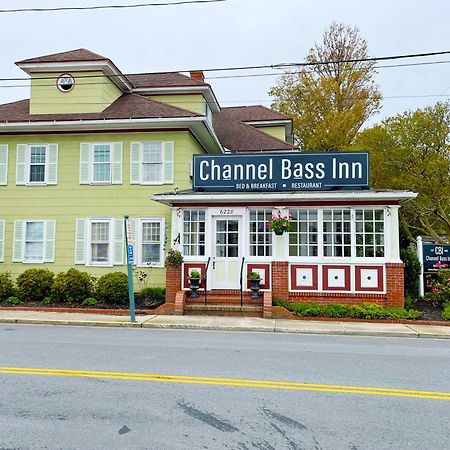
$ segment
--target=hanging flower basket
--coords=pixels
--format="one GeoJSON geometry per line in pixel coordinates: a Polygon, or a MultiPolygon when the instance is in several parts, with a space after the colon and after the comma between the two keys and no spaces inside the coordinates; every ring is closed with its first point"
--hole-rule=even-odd
{"type": "Polygon", "coordinates": [[[292,216],[289,214],[282,215],[280,210],[277,214],[272,215],[272,220],[268,224],[269,229],[279,236],[283,235],[284,232],[291,230],[291,226],[292,216]]]}

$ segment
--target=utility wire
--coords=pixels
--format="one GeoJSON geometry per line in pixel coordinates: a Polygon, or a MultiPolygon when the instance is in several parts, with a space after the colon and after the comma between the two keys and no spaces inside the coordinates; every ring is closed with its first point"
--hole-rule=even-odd
{"type": "Polygon", "coordinates": [[[31,12],[44,12],[67,11],[79,11],[92,10],[115,9],[150,7],[173,6],[196,4],[215,3],[229,1],[227,0],[179,0],[181,1],[169,2],[149,3],[145,3],[125,5],[102,5],[96,6],[74,7],[35,8],[6,9],[1,9],[0,13],[8,13],[31,12]]]}
{"type": "MultiPolygon", "coordinates": [[[[200,69],[203,72],[209,72],[232,71],[265,69],[269,68],[274,69],[282,69],[300,67],[312,67],[320,65],[325,65],[346,63],[371,62],[412,58],[427,57],[441,55],[446,55],[450,54],[450,50],[448,51],[432,52],[424,53],[408,54],[356,59],[323,61],[317,62],[281,63],[268,65],[242,66],[215,68],[200,69]]],[[[131,73],[112,74],[106,76],[109,78],[118,77],[139,76],[163,74],[173,74],[194,71],[198,71],[193,69],[183,70],[157,72],[131,73]]],[[[17,77],[13,78],[0,78],[0,81],[13,81],[30,80],[26,77],[17,77]]],[[[98,78],[106,75],[83,75],[76,78],[98,78]]],[[[33,80],[47,80],[56,79],[59,77],[34,77],[33,80]]],[[[416,63],[416,65],[425,64],[437,64],[444,63],[442,60],[435,62],[430,62],[416,63]]]]}

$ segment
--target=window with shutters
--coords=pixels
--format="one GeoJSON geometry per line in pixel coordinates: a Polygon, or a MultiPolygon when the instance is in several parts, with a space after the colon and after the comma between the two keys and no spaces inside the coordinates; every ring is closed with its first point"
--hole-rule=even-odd
{"type": "Polygon", "coordinates": [[[38,185],[57,184],[57,178],[58,144],[20,144],[17,146],[16,169],[16,185],[38,185]]]}
{"type": "Polygon", "coordinates": [[[164,184],[173,184],[174,150],[174,142],[148,141],[144,142],[136,142],[131,144],[131,157],[130,166],[131,170],[130,179],[131,184],[141,184],[145,185],[164,184]]]}
{"type": "Polygon", "coordinates": [[[163,255],[164,233],[164,219],[152,219],[139,219],[139,228],[138,239],[139,253],[138,264],[144,266],[150,266],[163,267],[163,255]]]}
{"type": "Polygon", "coordinates": [[[55,240],[56,221],[52,220],[20,220],[14,222],[13,255],[13,262],[32,263],[37,263],[54,262],[55,240]]]}
{"type": "Polygon", "coordinates": [[[105,143],[80,143],[80,171],[79,176],[80,180],[80,184],[122,184],[122,155],[123,147],[122,142],[105,143]]]}

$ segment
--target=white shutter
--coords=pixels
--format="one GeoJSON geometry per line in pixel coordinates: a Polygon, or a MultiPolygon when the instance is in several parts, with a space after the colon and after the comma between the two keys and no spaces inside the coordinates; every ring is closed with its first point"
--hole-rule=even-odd
{"type": "Polygon", "coordinates": [[[0,146],[0,185],[7,185],[8,165],[8,145],[4,144],[3,144],[1,145],[0,146]]]}
{"type": "Polygon", "coordinates": [[[45,221],[45,225],[44,248],[44,262],[54,262],[55,256],[55,242],[56,220],[50,220],[45,221]]]}
{"type": "Polygon", "coordinates": [[[131,147],[130,152],[130,184],[140,184],[141,180],[141,143],[137,142],[133,142],[130,146],[131,147]]]}
{"type": "Polygon", "coordinates": [[[17,144],[16,167],[16,185],[25,185],[27,180],[26,179],[26,172],[27,148],[27,144],[17,144]]]}
{"type": "Polygon", "coordinates": [[[86,260],[86,241],[87,223],[87,219],[76,219],[76,225],[75,256],[75,264],[85,264],[86,260]]]}
{"type": "Polygon", "coordinates": [[[163,145],[163,184],[173,184],[173,180],[174,158],[174,142],[164,142],[163,145]]]}
{"type": "Polygon", "coordinates": [[[5,222],[4,220],[0,220],[0,262],[4,262],[4,249],[5,231],[5,222]]]}
{"type": "Polygon", "coordinates": [[[112,165],[112,184],[122,184],[122,154],[123,152],[122,147],[122,142],[113,142],[112,145],[112,159],[111,157],[112,165]]]}
{"type": "Polygon", "coordinates": [[[90,184],[90,143],[80,143],[80,169],[79,180],[80,184],[90,184]]]}
{"type": "Polygon", "coordinates": [[[113,258],[113,265],[123,265],[124,261],[124,219],[118,219],[113,221],[114,225],[114,235],[113,258]]]}
{"type": "Polygon", "coordinates": [[[58,159],[58,144],[48,144],[48,169],[47,184],[53,185],[57,184],[58,159]]]}
{"type": "Polygon", "coordinates": [[[14,224],[13,250],[13,259],[12,257],[13,262],[23,262],[23,252],[25,227],[26,221],[15,221],[14,224]]]}

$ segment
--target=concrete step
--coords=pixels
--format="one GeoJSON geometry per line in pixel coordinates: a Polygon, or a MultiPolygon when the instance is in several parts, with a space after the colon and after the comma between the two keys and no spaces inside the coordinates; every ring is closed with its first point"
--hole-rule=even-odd
{"type": "Polygon", "coordinates": [[[185,315],[208,315],[231,316],[258,317],[262,317],[263,311],[263,307],[261,306],[245,305],[241,307],[240,305],[224,304],[210,304],[206,305],[187,303],[185,305],[185,315]]]}

